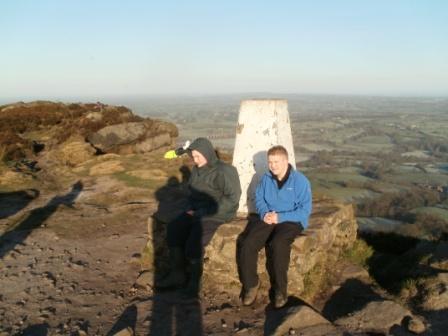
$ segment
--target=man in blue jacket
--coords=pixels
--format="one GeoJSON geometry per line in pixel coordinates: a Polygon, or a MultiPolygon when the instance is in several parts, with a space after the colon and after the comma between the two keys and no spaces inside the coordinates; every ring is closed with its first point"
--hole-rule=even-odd
{"type": "Polygon", "coordinates": [[[312,195],[309,181],[304,175],[293,169],[289,163],[287,150],[281,146],[274,146],[267,151],[269,172],[264,174],[256,189],[255,200],[257,215],[250,218],[240,243],[238,259],[240,279],[243,285],[242,300],[244,305],[250,305],[255,301],[260,283],[257,273],[257,265],[258,253],[262,248],[266,247],[268,262],[267,267],[270,278],[275,308],[281,308],[287,303],[287,275],[290,258],[291,245],[296,237],[307,227],[312,205],[312,195]]]}

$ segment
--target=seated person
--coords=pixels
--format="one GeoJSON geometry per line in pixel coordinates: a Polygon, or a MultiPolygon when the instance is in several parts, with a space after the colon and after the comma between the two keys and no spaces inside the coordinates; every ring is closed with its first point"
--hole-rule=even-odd
{"type": "Polygon", "coordinates": [[[204,248],[210,241],[217,228],[222,224],[231,220],[235,217],[241,193],[240,181],[236,168],[219,160],[210,141],[205,138],[197,138],[186,150],[192,158],[195,164],[192,170],[188,185],[190,193],[189,198],[189,208],[167,226],[167,242],[169,250],[170,273],[157,284],[157,288],[170,288],[183,287],[187,281],[186,287],[182,291],[183,296],[187,298],[194,298],[199,296],[200,284],[202,273],[202,264],[204,248]],[[186,272],[186,260],[190,269],[188,283],[186,272]]]}
{"type": "Polygon", "coordinates": [[[257,264],[258,254],[262,247],[266,247],[267,259],[267,267],[271,284],[271,290],[274,295],[274,306],[279,309],[287,303],[287,274],[290,258],[291,245],[296,237],[307,227],[312,205],[312,198],[310,184],[307,178],[301,173],[293,169],[289,163],[287,150],[281,146],[274,146],[267,151],[269,172],[264,174],[256,189],[255,200],[257,215],[251,217],[243,234],[238,253],[239,273],[243,288],[242,293],[242,301],[244,305],[250,305],[255,301],[260,283],[257,273],[257,264]]]}

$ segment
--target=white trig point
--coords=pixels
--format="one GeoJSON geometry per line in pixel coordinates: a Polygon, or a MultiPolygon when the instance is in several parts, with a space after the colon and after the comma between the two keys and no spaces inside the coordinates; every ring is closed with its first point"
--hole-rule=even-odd
{"type": "Polygon", "coordinates": [[[267,150],[274,145],[282,145],[287,149],[289,156],[289,161],[294,168],[296,167],[289,115],[288,110],[287,101],[282,99],[255,99],[253,100],[245,100],[241,102],[236,133],[235,147],[233,157],[233,165],[237,168],[241,183],[242,193],[239,205],[238,213],[242,215],[255,212],[254,198],[255,188],[261,177],[268,170],[267,159],[267,150]]]}

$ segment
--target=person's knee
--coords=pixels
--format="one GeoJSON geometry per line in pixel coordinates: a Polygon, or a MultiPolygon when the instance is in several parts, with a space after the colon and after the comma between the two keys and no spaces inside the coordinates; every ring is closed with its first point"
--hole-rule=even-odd
{"type": "Polygon", "coordinates": [[[282,237],[275,237],[268,243],[268,247],[273,253],[282,251],[286,251],[290,250],[291,241],[287,239],[283,239],[282,237]]]}

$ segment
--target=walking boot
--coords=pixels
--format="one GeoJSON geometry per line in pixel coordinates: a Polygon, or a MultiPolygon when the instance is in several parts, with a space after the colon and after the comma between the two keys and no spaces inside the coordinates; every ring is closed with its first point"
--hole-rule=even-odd
{"type": "Polygon", "coordinates": [[[287,302],[288,301],[287,296],[279,292],[277,292],[275,293],[274,306],[277,310],[278,309],[282,308],[287,302]]]}
{"type": "Polygon", "coordinates": [[[180,287],[184,285],[186,280],[185,269],[185,257],[184,253],[183,248],[178,247],[174,247],[169,249],[169,262],[170,270],[167,276],[166,276],[158,282],[157,287],[159,289],[166,289],[180,287]]]}
{"type": "Polygon", "coordinates": [[[199,298],[199,295],[201,287],[201,281],[203,270],[203,263],[202,259],[190,259],[189,264],[190,274],[187,286],[180,291],[181,298],[186,300],[199,298]]]}
{"type": "Polygon", "coordinates": [[[258,290],[260,286],[260,282],[258,279],[257,285],[253,287],[246,290],[243,290],[243,295],[242,302],[244,306],[248,306],[253,304],[255,301],[257,296],[258,290]]]}

